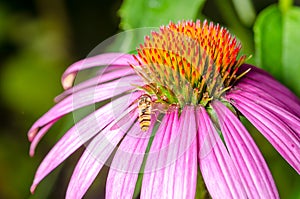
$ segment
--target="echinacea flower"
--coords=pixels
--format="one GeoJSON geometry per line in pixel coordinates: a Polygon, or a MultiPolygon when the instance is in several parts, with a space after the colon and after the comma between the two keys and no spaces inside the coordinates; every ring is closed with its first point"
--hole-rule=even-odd
{"type": "Polygon", "coordinates": [[[33,155],[36,145],[52,125],[64,115],[82,107],[100,102],[96,110],[78,122],[60,139],[43,160],[37,171],[30,192],[34,191],[39,182],[81,146],[85,144],[86,148],[75,168],[67,189],[66,198],[82,198],[111,154],[115,152],[111,163],[106,185],[106,198],[132,198],[135,191],[140,191],[140,198],[195,198],[197,179],[201,175],[211,198],[279,198],[278,192],[270,171],[260,151],[247,130],[240,121],[241,116],[247,118],[295,170],[300,174],[300,101],[294,94],[278,82],[265,71],[245,63],[246,56],[239,56],[241,45],[226,29],[212,23],[202,22],[181,21],[176,24],[171,23],[146,37],[144,42],[137,50],[137,54],[109,53],[87,58],[70,66],[62,76],[62,82],[65,92],[57,98],[58,103],[34,123],[28,135],[31,142],[30,154],[33,155]],[[99,71],[99,75],[73,86],[76,75],[80,71],[99,66],[108,66],[99,71]],[[140,190],[135,190],[138,178],[142,179],[140,190]]]}

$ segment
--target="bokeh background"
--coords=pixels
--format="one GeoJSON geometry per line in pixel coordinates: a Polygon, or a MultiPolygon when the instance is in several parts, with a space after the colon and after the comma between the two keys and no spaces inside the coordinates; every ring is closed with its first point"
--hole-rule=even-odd
{"type": "MultiPolygon", "coordinates": [[[[299,58],[300,42],[300,13],[299,9],[300,1],[283,0],[279,2],[274,0],[189,0],[190,4],[183,0],[88,0],[84,1],[72,0],[0,0],[0,7],[0,152],[0,198],[8,199],[31,198],[63,198],[71,173],[82,150],[78,151],[44,180],[38,187],[35,194],[31,195],[29,190],[36,168],[51,147],[73,123],[72,115],[68,116],[54,126],[41,142],[34,157],[29,157],[29,143],[27,137],[27,131],[36,119],[54,105],[53,98],[61,92],[60,77],[63,71],[72,63],[83,58],[97,45],[109,37],[123,30],[148,26],[158,26],[167,23],[171,20],[205,18],[225,26],[243,42],[243,52],[253,57],[248,62],[263,67],[300,96],[300,62],[299,58]]],[[[273,148],[252,126],[248,125],[249,130],[260,147],[268,163],[273,174],[282,198],[300,198],[300,177],[283,159],[273,148]]],[[[99,175],[98,179],[87,194],[86,198],[102,198],[104,194],[105,176],[106,168],[99,175]]]]}

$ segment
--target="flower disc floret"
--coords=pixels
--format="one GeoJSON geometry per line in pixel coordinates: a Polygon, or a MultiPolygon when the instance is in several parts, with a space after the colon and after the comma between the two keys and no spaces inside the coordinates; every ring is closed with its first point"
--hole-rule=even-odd
{"type": "Polygon", "coordinates": [[[168,26],[162,26],[159,31],[151,33],[151,37],[147,35],[144,42],[137,50],[138,54],[134,56],[140,65],[131,65],[134,69],[144,80],[146,84],[141,89],[145,90],[148,94],[153,95],[157,102],[161,103],[177,105],[181,108],[187,104],[194,105],[201,105],[205,106],[213,99],[219,99],[225,91],[229,89],[243,74],[238,76],[236,74],[240,65],[244,63],[245,55],[238,57],[239,52],[241,48],[241,44],[230,34],[228,30],[212,23],[205,21],[202,24],[199,20],[195,22],[187,21],[182,21],[176,24],[171,22],[168,26]]]}

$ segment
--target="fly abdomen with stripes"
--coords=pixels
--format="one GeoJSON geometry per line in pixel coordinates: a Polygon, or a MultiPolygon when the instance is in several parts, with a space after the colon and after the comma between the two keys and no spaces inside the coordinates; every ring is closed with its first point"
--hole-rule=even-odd
{"type": "Polygon", "coordinates": [[[148,130],[150,125],[151,125],[151,117],[152,105],[152,101],[150,96],[146,94],[145,94],[140,97],[138,102],[139,118],[140,127],[143,132],[147,131],[148,130]]]}

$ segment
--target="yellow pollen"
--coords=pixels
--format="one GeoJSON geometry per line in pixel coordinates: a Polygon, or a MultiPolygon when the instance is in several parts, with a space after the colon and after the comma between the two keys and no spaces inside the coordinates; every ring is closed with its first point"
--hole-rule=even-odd
{"type": "Polygon", "coordinates": [[[196,22],[188,21],[182,21],[176,24],[171,22],[168,26],[162,26],[158,32],[152,32],[150,36],[145,37],[145,41],[137,50],[138,54],[134,56],[140,65],[131,65],[135,70],[145,81],[145,86],[140,88],[146,91],[150,95],[155,95],[158,102],[178,105],[182,107],[186,104],[202,105],[205,106],[214,98],[220,98],[224,92],[230,88],[237,81],[236,73],[239,67],[245,60],[246,56],[240,56],[238,59],[238,54],[241,48],[241,44],[226,29],[212,23],[205,21],[202,24],[198,19],[196,22]]]}

